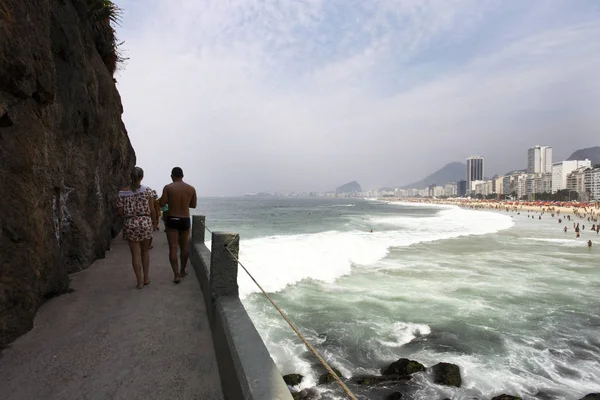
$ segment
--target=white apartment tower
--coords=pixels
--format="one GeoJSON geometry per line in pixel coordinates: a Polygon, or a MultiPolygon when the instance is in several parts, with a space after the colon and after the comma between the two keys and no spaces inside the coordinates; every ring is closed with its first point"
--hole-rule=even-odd
{"type": "Polygon", "coordinates": [[[528,150],[528,168],[527,172],[530,174],[547,173],[552,173],[552,147],[548,146],[534,146],[528,150]]]}
{"type": "Polygon", "coordinates": [[[560,190],[567,189],[567,178],[568,174],[582,167],[592,167],[590,160],[586,159],[587,160],[572,160],[557,162],[552,165],[552,193],[555,193],[560,190]]]}

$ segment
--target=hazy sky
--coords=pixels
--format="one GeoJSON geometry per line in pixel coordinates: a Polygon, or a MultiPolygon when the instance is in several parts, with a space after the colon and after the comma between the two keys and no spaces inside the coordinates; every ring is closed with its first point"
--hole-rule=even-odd
{"type": "Polygon", "coordinates": [[[576,149],[600,144],[600,1],[596,0],[214,0],[116,0],[124,10],[122,26],[118,32],[129,61],[116,77],[125,108],[124,119],[141,166],[146,172],[146,183],[157,188],[168,182],[171,167],[181,165],[189,182],[197,186],[199,195],[233,195],[259,191],[325,191],[355,179],[365,188],[403,184],[419,179],[451,161],[462,161],[470,155],[484,155],[486,176],[525,167],[527,147],[538,144],[554,146],[554,160],[566,157],[576,149]]]}

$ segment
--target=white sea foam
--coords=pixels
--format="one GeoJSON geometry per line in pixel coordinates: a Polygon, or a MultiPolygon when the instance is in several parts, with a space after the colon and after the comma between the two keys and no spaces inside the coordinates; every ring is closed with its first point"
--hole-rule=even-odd
{"type": "MultiPolygon", "coordinates": [[[[372,232],[362,231],[329,231],[313,234],[291,235],[279,235],[242,241],[240,245],[240,258],[267,292],[275,292],[284,289],[287,285],[296,283],[307,278],[328,282],[332,282],[339,277],[350,273],[352,264],[370,266],[385,257],[391,247],[399,247],[468,235],[483,235],[511,227],[513,223],[511,218],[500,214],[452,208],[441,211],[434,216],[425,218],[397,217],[379,217],[369,219],[375,229],[379,223],[393,229],[372,232]]],[[[252,281],[243,272],[238,279],[241,297],[258,290],[252,281]]]]}
{"type": "Polygon", "coordinates": [[[585,240],[581,239],[564,239],[544,238],[523,238],[526,240],[541,242],[550,243],[558,245],[567,246],[580,247],[586,245],[586,244],[585,240]]]}
{"type": "Polygon", "coordinates": [[[447,204],[427,203],[410,202],[398,201],[388,201],[385,203],[392,205],[397,205],[406,207],[425,208],[423,207],[434,208],[447,208],[445,209],[454,208],[459,208],[456,206],[447,204]]]}
{"type": "Polygon", "coordinates": [[[430,326],[423,324],[415,324],[403,322],[396,322],[389,327],[389,333],[387,338],[377,339],[382,345],[392,347],[400,347],[410,342],[414,339],[421,336],[429,335],[431,332],[430,326]],[[385,340],[390,338],[394,340],[385,340]]]}
{"type": "Polygon", "coordinates": [[[483,393],[498,393],[499,387],[505,392],[518,394],[526,398],[537,398],[538,391],[545,391],[568,392],[581,395],[572,398],[582,398],[584,394],[600,390],[600,385],[596,383],[594,378],[600,373],[600,368],[595,361],[577,361],[575,365],[568,365],[551,354],[547,349],[541,350],[534,349],[528,345],[519,344],[507,339],[505,344],[509,349],[507,358],[487,357],[441,353],[432,351],[413,355],[427,366],[437,363],[440,359],[460,366],[463,379],[463,384],[460,389],[444,390],[440,394],[440,386],[432,384],[428,379],[421,382],[422,386],[415,395],[415,399],[422,399],[439,398],[452,393],[458,398],[471,398],[483,393]],[[570,377],[558,372],[556,368],[571,368],[578,371],[581,377],[570,377]],[[529,364],[529,368],[523,367],[529,364]]]}

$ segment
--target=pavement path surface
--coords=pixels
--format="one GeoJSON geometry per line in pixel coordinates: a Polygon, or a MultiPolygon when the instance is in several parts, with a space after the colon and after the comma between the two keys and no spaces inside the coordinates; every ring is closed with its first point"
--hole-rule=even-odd
{"type": "Polygon", "coordinates": [[[172,270],[168,261],[168,246],[162,229],[154,236],[154,247],[151,251],[150,272],[151,284],[140,290],[135,288],[136,282],[132,267],[128,244],[119,237],[113,240],[111,252],[84,271],[71,275],[73,292],[51,299],[38,310],[32,330],[15,341],[0,356],[0,400],[70,399],[85,400],[124,399],[184,399],[223,400],[223,396],[211,333],[201,289],[189,263],[187,269],[190,274],[177,285],[172,282],[172,270]]]}

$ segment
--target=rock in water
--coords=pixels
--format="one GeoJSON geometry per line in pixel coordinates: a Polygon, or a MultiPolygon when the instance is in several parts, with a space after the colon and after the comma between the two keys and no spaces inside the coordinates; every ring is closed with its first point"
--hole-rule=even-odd
{"type": "MultiPolygon", "coordinates": [[[[335,382],[335,378],[329,373],[324,373],[326,374],[322,374],[319,378],[319,384],[329,384],[335,382]]],[[[331,369],[336,373],[339,378],[343,378],[343,377],[340,371],[334,368],[331,369]]]]}
{"type": "Polygon", "coordinates": [[[363,376],[353,377],[352,382],[362,385],[373,385],[381,383],[385,383],[403,381],[409,381],[412,377],[409,375],[401,375],[393,374],[395,375],[371,376],[363,376]]]}
{"type": "Polygon", "coordinates": [[[434,383],[442,385],[460,387],[462,382],[460,372],[459,366],[454,364],[441,362],[437,364],[432,367],[434,378],[434,383]]]}
{"type": "Polygon", "coordinates": [[[34,314],[46,297],[65,292],[69,285],[68,274],[87,268],[93,261],[103,257],[113,234],[120,230],[119,219],[115,218],[115,201],[119,188],[126,184],[136,158],[121,117],[123,107],[112,74],[105,60],[115,54],[107,54],[107,37],[99,37],[97,32],[109,32],[108,20],[100,21],[91,17],[88,0],[0,0],[0,349],[33,327],[34,314]]]}
{"type": "Polygon", "coordinates": [[[498,396],[492,398],[492,400],[521,400],[521,397],[514,396],[505,394],[502,394],[498,396]]]}
{"type": "Polygon", "coordinates": [[[581,399],[579,400],[600,400],[600,393],[590,393],[592,394],[588,394],[581,399]]]}
{"type": "Polygon", "coordinates": [[[402,358],[389,365],[386,369],[382,370],[382,374],[385,375],[397,374],[402,375],[409,375],[418,372],[425,371],[425,367],[417,361],[410,360],[405,358],[402,358]]]}
{"type": "Polygon", "coordinates": [[[398,400],[402,399],[402,393],[398,392],[394,392],[390,394],[386,397],[386,400],[398,400]]]}
{"type": "Polygon", "coordinates": [[[303,375],[299,374],[288,374],[284,376],[283,377],[283,378],[286,384],[292,386],[296,386],[300,384],[303,379],[303,375]]]}
{"type": "Polygon", "coordinates": [[[313,388],[306,388],[308,389],[303,389],[302,391],[294,393],[292,393],[292,398],[295,400],[316,400],[319,398],[319,394],[317,390],[313,388]]]}

